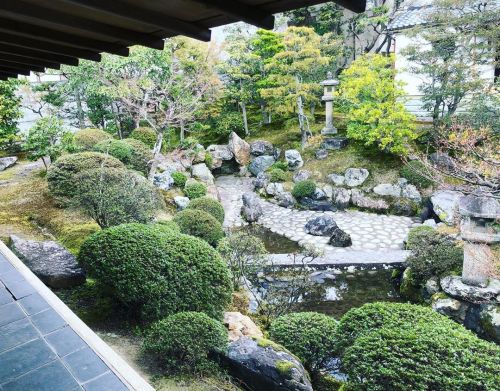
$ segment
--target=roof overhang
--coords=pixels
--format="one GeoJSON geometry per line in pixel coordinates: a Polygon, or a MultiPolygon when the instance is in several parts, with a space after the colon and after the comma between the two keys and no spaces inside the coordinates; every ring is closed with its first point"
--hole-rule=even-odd
{"type": "MultiPolygon", "coordinates": [[[[161,50],[164,45],[163,39],[181,34],[203,41],[209,41],[211,34],[210,28],[239,21],[243,21],[265,29],[272,29],[274,25],[274,18],[273,14],[325,2],[323,0],[141,0],[0,0],[0,80],[35,71],[41,72],[46,68],[59,68],[60,64],[78,65],[78,58],[99,61],[103,52],[127,56],[129,46],[140,45],[161,50]]],[[[335,2],[354,12],[364,12],[366,0],[337,0],[335,2]]]]}

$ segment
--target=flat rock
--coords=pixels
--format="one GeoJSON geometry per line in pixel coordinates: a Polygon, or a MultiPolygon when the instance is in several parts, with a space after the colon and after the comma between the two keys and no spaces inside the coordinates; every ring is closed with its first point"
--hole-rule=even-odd
{"type": "Polygon", "coordinates": [[[305,225],[305,231],[311,235],[320,236],[331,236],[337,227],[337,225],[333,217],[326,215],[322,215],[309,219],[305,225]]]}
{"type": "Polygon", "coordinates": [[[356,187],[362,185],[368,177],[369,175],[369,171],[363,168],[348,168],[345,172],[344,177],[345,175],[345,184],[350,187],[356,187]]]}
{"type": "Polygon", "coordinates": [[[171,172],[167,171],[163,171],[165,172],[155,174],[153,177],[153,182],[154,186],[158,187],[159,189],[167,191],[168,190],[174,186],[174,181],[171,175],[171,172]]]}
{"type": "Polygon", "coordinates": [[[344,148],[348,145],[348,139],[344,137],[330,137],[332,138],[327,138],[321,143],[321,147],[328,150],[338,150],[344,148]]]}
{"type": "Polygon", "coordinates": [[[500,218],[500,202],[498,199],[488,196],[479,196],[472,194],[459,198],[459,211],[462,216],[470,216],[474,217],[496,219],[500,218]]]}
{"type": "Polygon", "coordinates": [[[25,240],[11,234],[11,248],[18,256],[31,270],[35,274],[47,285],[53,288],[67,288],[83,284],[85,281],[85,272],[78,264],[75,257],[63,247],[54,241],[39,241],[25,240]]]}
{"type": "Polygon", "coordinates": [[[327,178],[333,185],[337,186],[341,186],[345,185],[345,176],[337,174],[329,174],[327,177],[327,178]]]}
{"type": "Polygon", "coordinates": [[[453,297],[472,302],[494,301],[500,298],[500,280],[490,279],[489,284],[485,287],[479,287],[466,284],[463,282],[460,276],[445,276],[440,281],[440,285],[444,292],[453,297]]]}
{"type": "Polygon", "coordinates": [[[316,200],[312,198],[308,197],[304,197],[299,200],[300,205],[306,209],[314,211],[334,211],[336,210],[332,203],[330,201],[326,200],[316,200]]]}
{"type": "Polygon", "coordinates": [[[16,156],[11,156],[13,157],[6,157],[0,158],[0,171],[4,171],[6,169],[11,167],[16,163],[18,159],[16,156]]]}
{"type": "Polygon", "coordinates": [[[356,206],[360,208],[376,211],[383,212],[387,211],[390,207],[386,200],[373,198],[366,195],[361,191],[357,189],[352,189],[351,194],[351,202],[356,206]]]}
{"type": "Polygon", "coordinates": [[[233,154],[235,159],[238,164],[243,165],[247,165],[250,160],[250,146],[247,142],[242,139],[234,132],[232,132],[229,137],[228,147],[233,154]]]}

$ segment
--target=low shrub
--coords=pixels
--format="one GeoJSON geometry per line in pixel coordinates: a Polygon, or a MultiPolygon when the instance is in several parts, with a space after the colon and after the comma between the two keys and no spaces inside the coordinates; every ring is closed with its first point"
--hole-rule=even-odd
{"type": "Polygon", "coordinates": [[[173,371],[202,372],[213,369],[213,364],[209,358],[211,352],[223,352],[227,348],[228,340],[228,332],[222,323],[209,317],[205,313],[193,312],[181,312],[170,316],[153,324],[145,336],[144,347],[145,351],[151,354],[166,368],[173,371]]]}
{"type": "Polygon", "coordinates": [[[48,186],[50,194],[62,201],[66,201],[74,196],[77,191],[75,177],[81,172],[89,171],[94,169],[103,168],[112,168],[125,169],[124,165],[117,159],[108,155],[96,152],[81,152],[62,156],[53,163],[49,168],[47,175],[48,186]]]}
{"type": "Polygon", "coordinates": [[[73,142],[79,149],[85,151],[89,151],[93,149],[99,142],[112,139],[112,136],[108,133],[100,129],[87,128],[77,131],[74,135],[73,142]]]}
{"type": "Polygon", "coordinates": [[[185,185],[187,180],[187,176],[184,174],[180,172],[173,172],[171,175],[171,176],[174,181],[175,186],[179,187],[180,188],[184,188],[185,185]]]}
{"type": "Polygon", "coordinates": [[[224,310],[230,302],[232,287],[229,269],[217,252],[202,240],[186,235],[175,233],[159,225],[124,224],[119,226],[108,228],[91,235],[83,244],[78,255],[78,261],[92,277],[108,288],[110,294],[128,308],[138,311],[144,319],[155,320],[183,311],[192,311],[203,312],[214,318],[221,318],[224,310]]]}
{"type": "Polygon", "coordinates": [[[145,144],[138,140],[132,139],[128,139],[124,140],[107,140],[99,142],[94,148],[95,151],[108,154],[118,159],[128,167],[144,174],[148,173],[149,164],[153,157],[152,153],[145,144]]]}
{"type": "Polygon", "coordinates": [[[287,173],[281,169],[277,168],[276,168],[269,171],[270,182],[283,182],[287,180],[287,173]]]}
{"type": "Polygon", "coordinates": [[[149,127],[139,127],[135,129],[134,129],[129,136],[130,139],[134,139],[143,142],[148,148],[153,149],[155,145],[157,136],[155,130],[149,127]]]}
{"type": "Polygon", "coordinates": [[[420,225],[422,226],[415,227],[410,230],[407,237],[406,244],[406,249],[411,250],[417,248],[421,246],[430,240],[434,240],[435,237],[439,236],[439,234],[434,228],[424,225],[420,225]]]}
{"type": "Polygon", "coordinates": [[[187,137],[179,143],[179,148],[184,150],[193,149],[197,144],[198,146],[199,142],[196,138],[192,137],[187,137]]]}
{"type": "Polygon", "coordinates": [[[145,144],[139,140],[129,138],[124,140],[123,141],[132,147],[132,153],[130,157],[129,164],[128,162],[129,167],[146,175],[148,174],[153,158],[153,154],[150,148],[145,144]]]}
{"type": "Polygon", "coordinates": [[[207,191],[206,187],[203,183],[199,182],[187,182],[184,187],[184,192],[186,196],[190,199],[193,199],[202,197],[206,195],[207,191]]]}
{"type": "Polygon", "coordinates": [[[269,170],[278,169],[282,170],[283,171],[287,171],[288,169],[288,163],[285,161],[277,161],[271,166],[269,170]]]}
{"type": "Polygon", "coordinates": [[[335,333],[337,325],[337,321],[331,317],[326,315],[314,312],[301,312],[284,315],[278,318],[272,322],[269,332],[270,338],[282,345],[296,355],[302,362],[308,371],[314,374],[332,369],[332,361],[335,344],[335,333]]]}
{"type": "Polygon", "coordinates": [[[220,202],[211,198],[207,197],[201,197],[193,200],[188,204],[187,209],[195,209],[204,211],[208,213],[214,217],[218,221],[223,224],[225,216],[224,208],[220,202]]]}
{"type": "Polygon", "coordinates": [[[305,181],[300,181],[296,183],[295,184],[292,191],[292,195],[297,198],[301,198],[308,197],[312,196],[315,192],[316,186],[315,182],[311,180],[303,180],[305,181]]]}
{"type": "Polygon", "coordinates": [[[220,223],[211,215],[203,210],[193,209],[185,209],[175,215],[173,221],[180,227],[180,231],[184,234],[191,235],[202,239],[211,245],[215,247],[220,239],[224,238],[224,232],[220,223]]]}
{"type": "Polygon", "coordinates": [[[405,164],[400,171],[400,176],[408,180],[408,182],[420,188],[426,188],[431,186],[434,182],[426,176],[424,174],[428,171],[423,163],[417,160],[413,160],[405,164]]]}
{"type": "Polygon", "coordinates": [[[94,151],[108,154],[116,158],[121,161],[128,166],[132,153],[132,147],[128,144],[121,140],[115,140],[111,139],[102,141],[96,144],[93,149],[94,151]]]}

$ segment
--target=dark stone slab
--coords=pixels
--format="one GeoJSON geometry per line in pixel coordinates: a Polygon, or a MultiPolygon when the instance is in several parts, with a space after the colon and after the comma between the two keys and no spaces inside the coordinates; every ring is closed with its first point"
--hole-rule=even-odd
{"type": "Polygon", "coordinates": [[[63,360],[69,367],[74,376],[81,382],[86,382],[108,371],[109,369],[99,357],[89,348],[84,348],[68,355],[63,358],[63,360]]]}
{"type": "MultiPolygon", "coordinates": [[[[77,382],[60,361],[54,361],[3,385],[4,390],[15,391],[64,391],[81,390],[77,382]]],[[[110,388],[107,390],[111,391],[114,390],[110,388]]]]}
{"type": "Polygon", "coordinates": [[[12,266],[12,264],[5,259],[3,258],[4,259],[0,259],[0,277],[4,274],[11,271],[15,270],[14,266],[12,266]]]}
{"type": "Polygon", "coordinates": [[[14,300],[12,296],[8,290],[0,283],[0,306],[11,302],[14,300]]]}
{"type": "Polygon", "coordinates": [[[62,357],[88,346],[69,326],[53,332],[45,337],[47,341],[54,349],[59,356],[62,357]]]}
{"type": "Polygon", "coordinates": [[[128,389],[121,381],[117,376],[110,372],[100,377],[89,382],[84,384],[84,389],[87,391],[128,391],[128,389]]]}
{"type": "Polygon", "coordinates": [[[0,276],[1,280],[6,284],[10,282],[11,283],[12,283],[24,280],[24,278],[20,272],[17,269],[13,268],[13,269],[4,273],[0,276]]]}
{"type": "Polygon", "coordinates": [[[35,290],[32,286],[28,281],[24,280],[13,282],[6,281],[2,279],[2,280],[10,292],[11,292],[15,299],[19,300],[20,299],[36,292],[35,290]]]}
{"type": "Polygon", "coordinates": [[[0,354],[0,383],[6,382],[22,375],[49,362],[54,360],[57,356],[42,339],[36,339],[36,340],[26,343],[6,352],[0,354]]]}
{"type": "Polygon", "coordinates": [[[39,335],[36,329],[32,325],[28,318],[25,318],[12,322],[4,326],[0,327],[0,352],[7,350],[31,340],[37,339],[39,335]]]}
{"type": "Polygon", "coordinates": [[[18,301],[18,302],[27,314],[31,316],[49,308],[51,306],[42,298],[40,294],[36,293],[25,297],[18,301]]]}
{"type": "Polygon", "coordinates": [[[66,325],[66,323],[62,317],[53,309],[47,310],[34,315],[30,318],[34,325],[41,333],[43,335],[50,333],[66,325]]]}
{"type": "Polygon", "coordinates": [[[312,200],[314,199],[307,197],[303,197],[305,198],[301,198],[299,202],[302,207],[309,210],[318,211],[336,211],[336,209],[330,201],[326,200],[312,200]]]}
{"type": "Polygon", "coordinates": [[[25,313],[20,308],[17,303],[14,302],[0,306],[0,326],[3,326],[26,317],[25,313]]]}
{"type": "Polygon", "coordinates": [[[321,148],[328,150],[338,150],[346,147],[348,143],[348,139],[344,137],[333,137],[329,138],[326,138],[321,144],[321,148]]]}

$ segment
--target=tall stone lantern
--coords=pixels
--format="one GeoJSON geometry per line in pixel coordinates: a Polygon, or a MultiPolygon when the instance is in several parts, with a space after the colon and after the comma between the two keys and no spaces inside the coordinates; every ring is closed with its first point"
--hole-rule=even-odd
{"type": "Polygon", "coordinates": [[[327,135],[337,134],[337,129],[333,125],[333,105],[335,86],[339,85],[339,81],[333,78],[332,72],[327,72],[327,79],[320,83],[324,88],[324,94],[321,99],[325,102],[325,107],[326,121],[325,126],[322,130],[320,134],[327,135]]]}

